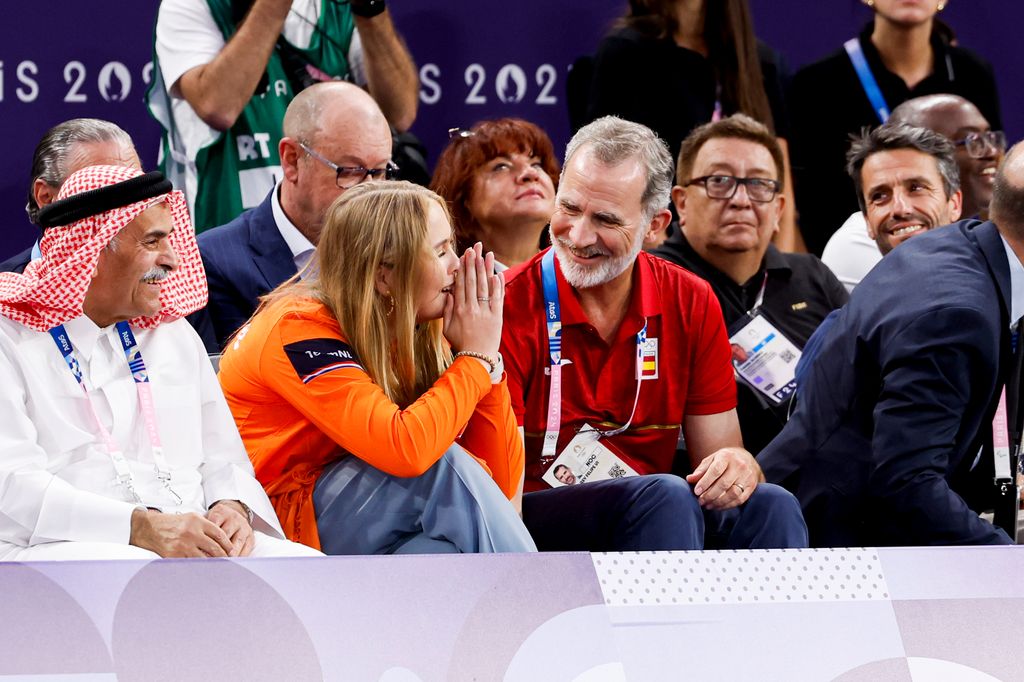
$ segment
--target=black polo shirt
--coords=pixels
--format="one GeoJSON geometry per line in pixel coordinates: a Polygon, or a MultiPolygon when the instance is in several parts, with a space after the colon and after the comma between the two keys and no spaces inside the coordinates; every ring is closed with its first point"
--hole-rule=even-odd
{"type": "MultiPolygon", "coordinates": [[[[746,313],[754,306],[763,283],[765,287],[764,298],[759,312],[796,346],[802,348],[821,322],[831,311],[844,305],[849,297],[844,287],[826,266],[814,255],[783,253],[770,244],[758,272],[744,284],[740,285],[700,257],[679,231],[653,254],[684,267],[709,282],[721,305],[725,322],[731,336],[742,326],[746,313]]],[[[738,380],[738,411],[745,447],[755,455],[783,428],[788,411],[788,402],[778,405],[771,404],[742,380],[738,380]]]]}
{"type": "MultiPolygon", "coordinates": [[[[877,127],[879,122],[845,50],[841,47],[835,53],[798,71],[793,80],[790,104],[792,127],[792,165],[800,227],[809,251],[820,256],[828,239],[842,224],[849,215],[859,209],[852,182],[845,170],[845,155],[849,147],[849,136],[860,132],[863,127],[877,127]]],[[[859,35],[865,58],[891,111],[902,102],[915,97],[943,93],[957,94],[975,104],[995,131],[1002,128],[996,85],[991,65],[973,52],[958,46],[950,46],[934,31],[931,42],[934,54],[933,72],[911,89],[902,78],[886,69],[877,50],[870,39],[874,26],[872,21],[859,35]]]]}

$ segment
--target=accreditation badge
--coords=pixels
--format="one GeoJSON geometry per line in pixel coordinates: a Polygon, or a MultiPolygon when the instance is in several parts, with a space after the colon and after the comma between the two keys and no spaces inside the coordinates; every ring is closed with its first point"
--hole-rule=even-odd
{"type": "Polygon", "coordinates": [[[636,471],[600,441],[601,432],[586,424],[569,443],[544,474],[541,478],[554,488],[587,482],[612,479],[639,475],[636,471]]]}
{"type": "Polygon", "coordinates": [[[637,364],[637,380],[650,380],[657,379],[659,375],[658,338],[645,338],[639,347],[639,356],[637,364]]]}
{"type": "Polygon", "coordinates": [[[796,388],[795,369],[802,352],[767,320],[761,314],[756,314],[735,333],[730,336],[733,366],[739,377],[775,404],[780,404],[788,400],[796,388]]]}

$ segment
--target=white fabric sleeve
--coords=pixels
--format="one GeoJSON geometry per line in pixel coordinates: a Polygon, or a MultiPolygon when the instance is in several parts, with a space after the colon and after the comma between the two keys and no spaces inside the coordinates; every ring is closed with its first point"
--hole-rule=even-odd
{"type": "Polygon", "coordinates": [[[160,4],[155,32],[155,48],[164,81],[173,97],[181,97],[176,84],[182,75],[193,68],[209,63],[218,55],[226,43],[213,17],[205,0],[163,0],[160,4]]]}
{"type": "Polygon", "coordinates": [[[220,500],[241,500],[254,512],[254,528],[274,537],[283,538],[283,533],[275,512],[262,486],[255,477],[253,468],[221,389],[198,335],[189,326],[199,360],[202,424],[203,462],[199,467],[204,495],[207,507],[220,500]]]}
{"type": "Polygon", "coordinates": [[[348,60],[351,76],[354,83],[364,88],[368,85],[361,39],[358,29],[356,28],[353,32],[349,47],[348,60]]]}
{"type": "Polygon", "coordinates": [[[851,215],[829,240],[823,251],[821,260],[833,273],[850,293],[868,273],[882,258],[877,245],[868,234],[866,221],[862,213],[858,211],[851,215]]]}
{"type": "Polygon", "coordinates": [[[60,540],[127,544],[130,538],[131,517],[135,504],[79,489],[49,472],[49,468],[59,455],[50,456],[39,444],[37,428],[26,410],[25,376],[5,353],[0,354],[0,414],[4,415],[4,425],[0,432],[0,512],[4,531],[2,540],[24,546],[60,540]]]}

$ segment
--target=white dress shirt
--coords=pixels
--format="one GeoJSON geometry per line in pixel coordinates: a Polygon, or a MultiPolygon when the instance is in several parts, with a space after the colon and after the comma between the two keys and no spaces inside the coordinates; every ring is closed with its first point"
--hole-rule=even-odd
{"type": "Polygon", "coordinates": [[[277,228],[292,254],[296,269],[299,273],[312,257],[315,251],[315,246],[301,233],[284,212],[279,199],[280,183],[274,189],[271,200],[272,212],[277,228]]]}
{"type": "Polygon", "coordinates": [[[855,287],[882,258],[876,242],[869,236],[865,219],[862,213],[858,211],[850,216],[827,243],[822,254],[822,261],[836,276],[851,294],[855,287]]]}
{"type": "Polygon", "coordinates": [[[1024,266],[1005,238],[1000,235],[1008,260],[1010,274],[1011,288],[1010,323],[1012,328],[1024,315],[1024,266]]]}
{"type": "MultiPolygon", "coordinates": [[[[241,500],[257,514],[254,528],[280,538],[281,532],[275,513],[252,468],[202,343],[184,318],[149,330],[134,330],[150,379],[160,439],[172,476],[171,487],[183,500],[179,507],[155,475],[151,445],[139,407],[136,388],[114,327],[100,328],[84,315],[65,324],[97,415],[128,459],[142,505],[168,512],[205,512],[212,503],[224,499],[241,500]]],[[[0,551],[6,543],[23,547],[54,541],[128,543],[132,511],[139,506],[115,480],[115,470],[80,388],[49,333],[34,331],[0,316],[0,410],[4,420],[0,432],[0,551]]]]}

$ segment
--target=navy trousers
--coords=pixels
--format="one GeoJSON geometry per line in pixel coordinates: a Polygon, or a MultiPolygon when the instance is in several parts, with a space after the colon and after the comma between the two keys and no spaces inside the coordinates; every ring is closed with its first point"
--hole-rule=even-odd
{"type": "Polygon", "coordinates": [[[523,520],[541,551],[636,551],[807,547],[807,531],[798,502],[790,493],[775,485],[761,483],[743,506],[723,511],[704,511],[689,485],[683,478],[669,474],[656,474],[572,485],[525,494],[523,502],[523,520]]]}

